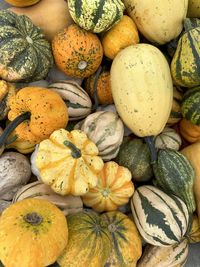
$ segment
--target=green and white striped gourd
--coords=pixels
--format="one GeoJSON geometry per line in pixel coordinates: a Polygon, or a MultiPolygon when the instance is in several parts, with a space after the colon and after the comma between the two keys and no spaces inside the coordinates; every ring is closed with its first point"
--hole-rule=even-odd
{"type": "Polygon", "coordinates": [[[49,88],[56,92],[61,96],[68,108],[69,121],[70,120],[78,120],[84,118],[91,113],[92,105],[92,103],[89,96],[85,90],[77,83],[74,81],[66,81],[62,80],[51,84],[47,87],[49,88]]]}
{"type": "Polygon", "coordinates": [[[124,9],[125,9],[124,5],[121,0],[68,0],[69,11],[71,16],[75,22],[77,24],[82,28],[88,31],[93,31],[91,32],[99,33],[105,31],[109,29],[113,26],[122,18],[124,9]]]}
{"type": "MultiPolygon", "coordinates": [[[[200,86],[187,90],[183,97],[181,108],[182,114],[184,118],[192,122],[193,124],[200,125],[200,86]]],[[[199,74],[200,76],[200,73],[199,74]]]]}
{"type": "Polygon", "coordinates": [[[165,149],[167,148],[175,150],[179,150],[182,142],[181,138],[177,132],[173,129],[169,127],[165,127],[163,131],[155,138],[155,147],[158,149],[165,149]]]}
{"type": "Polygon", "coordinates": [[[44,39],[44,36],[40,28],[36,27],[28,17],[23,15],[19,16],[12,12],[7,10],[0,11],[0,77],[7,81],[34,81],[43,79],[47,74],[49,70],[53,63],[53,58],[50,45],[48,41],[44,39]]]}
{"type": "Polygon", "coordinates": [[[121,144],[123,140],[124,128],[123,124],[121,120],[118,115],[112,112],[106,111],[99,111],[89,115],[82,121],[75,126],[75,129],[79,129],[83,131],[87,134],[88,138],[94,142],[98,148],[99,152],[99,157],[100,155],[102,159],[107,161],[112,159],[115,158],[118,153],[121,144]]]}
{"type": "Polygon", "coordinates": [[[175,195],[179,197],[186,203],[188,210],[192,213],[195,211],[196,207],[193,190],[193,185],[195,177],[195,173],[192,166],[185,156],[177,151],[169,149],[159,150],[158,155],[157,162],[154,164],[153,169],[155,177],[154,184],[159,187],[164,191],[175,195]]]}
{"type": "Polygon", "coordinates": [[[131,200],[131,209],[133,214],[134,220],[141,235],[147,243],[157,246],[169,246],[179,242],[182,240],[188,228],[189,218],[189,213],[187,208],[184,202],[179,198],[173,195],[168,195],[159,189],[153,186],[148,185],[144,185],[137,188],[131,200]]]}

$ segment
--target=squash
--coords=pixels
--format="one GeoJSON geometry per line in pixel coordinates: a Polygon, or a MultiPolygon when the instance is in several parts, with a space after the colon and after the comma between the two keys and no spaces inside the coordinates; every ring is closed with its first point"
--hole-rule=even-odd
{"type": "Polygon", "coordinates": [[[183,97],[182,93],[179,89],[179,88],[174,86],[173,89],[173,98],[172,107],[169,118],[168,117],[167,125],[169,126],[173,125],[177,123],[182,119],[181,106],[181,102],[183,97]]]}
{"type": "Polygon", "coordinates": [[[36,181],[28,184],[19,189],[14,196],[12,202],[14,203],[20,201],[24,199],[31,198],[43,199],[48,201],[54,204],[59,208],[60,208],[65,215],[67,215],[75,213],[82,211],[83,207],[83,204],[80,197],[75,197],[70,195],[66,196],[61,196],[57,194],[48,186],[38,181],[36,181]]]}
{"type": "Polygon", "coordinates": [[[187,18],[184,22],[185,28],[185,33],[180,37],[177,48],[172,60],[171,65],[171,71],[173,80],[175,84],[180,86],[187,87],[191,88],[200,85],[200,75],[199,77],[200,69],[200,37],[199,33],[200,29],[200,24],[198,19],[191,19],[187,18]]]}
{"type": "Polygon", "coordinates": [[[198,218],[196,214],[193,214],[192,227],[188,235],[189,243],[196,243],[200,242],[200,226],[198,218]]]}
{"type": "Polygon", "coordinates": [[[6,119],[9,110],[9,106],[8,104],[10,97],[16,93],[16,91],[15,87],[11,84],[6,82],[7,81],[0,80],[0,120],[6,119]]]}
{"type": "Polygon", "coordinates": [[[200,142],[197,142],[193,144],[186,147],[180,151],[190,162],[194,169],[196,174],[194,182],[194,186],[193,188],[196,202],[198,218],[199,218],[199,225],[200,223],[200,167],[199,163],[200,149],[200,142]]]}
{"type": "Polygon", "coordinates": [[[99,151],[99,155],[104,161],[108,161],[116,157],[123,139],[124,129],[123,124],[121,120],[118,115],[112,112],[106,111],[98,111],[87,116],[87,118],[83,121],[79,123],[75,126],[75,129],[79,129],[83,131],[87,134],[88,138],[92,140],[96,145],[97,146],[99,151]]]}
{"type": "Polygon", "coordinates": [[[187,260],[189,250],[188,241],[187,239],[183,239],[180,243],[177,243],[171,246],[165,247],[161,247],[157,246],[149,245],[146,246],[142,255],[137,265],[137,267],[166,267],[179,267],[184,266],[184,265],[187,260]]]}
{"type": "Polygon", "coordinates": [[[134,185],[131,180],[131,175],[130,171],[126,168],[117,164],[113,161],[108,161],[104,166],[98,176],[98,184],[82,197],[83,202],[86,206],[90,207],[94,210],[99,212],[116,210],[118,207],[128,203],[129,199],[134,193],[134,185]]]}
{"type": "Polygon", "coordinates": [[[200,126],[200,86],[199,86],[186,91],[183,97],[182,102],[181,109],[183,117],[191,122],[196,125],[200,126]]]}
{"type": "Polygon", "coordinates": [[[150,41],[161,45],[166,43],[175,38],[181,33],[183,26],[183,21],[186,17],[187,10],[188,6],[188,0],[177,0],[169,1],[171,0],[161,1],[151,0],[146,3],[146,0],[123,0],[124,4],[129,15],[135,22],[139,31],[143,34],[146,39],[150,41]]]}
{"type": "Polygon", "coordinates": [[[36,199],[26,199],[13,204],[4,210],[0,218],[0,258],[4,266],[17,267],[21,266],[26,267],[35,266],[40,267],[47,266],[55,262],[67,244],[68,238],[68,232],[67,221],[63,213],[54,205],[46,200],[36,199]]]}
{"type": "Polygon", "coordinates": [[[132,179],[137,182],[142,182],[150,180],[153,176],[153,172],[151,164],[151,157],[147,144],[146,144],[141,140],[143,139],[135,138],[124,138],[122,145],[120,147],[119,152],[116,158],[114,159],[118,164],[128,168],[131,172],[132,176],[132,179]]]}
{"type": "Polygon", "coordinates": [[[20,81],[29,81],[40,80],[46,76],[49,70],[53,63],[53,59],[51,51],[50,45],[47,40],[44,39],[44,36],[39,28],[35,26],[29,18],[25,16],[18,16],[14,13],[8,10],[4,10],[0,12],[0,24],[1,30],[0,34],[2,45],[1,43],[0,50],[1,57],[0,60],[0,77],[7,81],[11,81],[15,82],[20,81]]]}
{"type": "Polygon", "coordinates": [[[182,119],[179,124],[179,127],[180,133],[183,137],[186,140],[190,143],[194,143],[198,141],[200,141],[200,126],[196,125],[189,121],[185,119],[182,119]]]}
{"type": "Polygon", "coordinates": [[[129,16],[125,15],[124,15],[120,21],[102,36],[102,43],[104,51],[104,55],[109,58],[113,60],[119,51],[125,48],[130,45],[139,43],[139,36],[137,28],[134,22],[129,16]]]}
{"type": "MultiPolygon", "coordinates": [[[[10,201],[0,199],[0,216],[3,211],[4,210],[12,204],[12,202],[10,201]]],[[[1,262],[0,265],[1,267],[1,262]]]]}
{"type": "MultiPolygon", "coordinates": [[[[4,145],[3,145],[1,146],[0,147],[0,157],[3,152],[5,147],[4,145]]],[[[3,131],[3,130],[0,126],[0,137],[2,135],[3,131]]]]}
{"type": "Polygon", "coordinates": [[[23,155],[19,153],[15,152],[4,152],[0,157],[0,199],[8,200],[12,200],[13,197],[19,188],[20,188],[28,182],[31,176],[31,167],[28,159],[23,155]]]}
{"type": "Polygon", "coordinates": [[[28,154],[33,152],[35,148],[36,144],[36,142],[34,141],[29,141],[22,139],[17,138],[15,131],[11,133],[5,147],[7,149],[14,149],[23,154],[28,154]]]}
{"type": "Polygon", "coordinates": [[[188,0],[188,8],[187,17],[189,17],[200,18],[200,0],[188,0]]]}
{"type": "Polygon", "coordinates": [[[90,188],[96,187],[98,180],[98,174],[104,166],[103,160],[98,155],[98,149],[94,143],[89,139],[83,131],[75,130],[69,132],[63,129],[61,129],[53,132],[48,139],[45,140],[40,143],[31,157],[32,168],[32,172],[44,183],[51,186],[52,190],[61,195],[71,194],[77,196],[82,195],[88,192],[90,188]]]}
{"type": "Polygon", "coordinates": [[[77,120],[81,119],[85,117],[91,113],[92,105],[92,103],[89,96],[85,90],[75,82],[73,81],[58,81],[50,85],[47,87],[56,92],[61,96],[65,103],[68,108],[68,112],[69,120],[77,120]]]}
{"type": "Polygon", "coordinates": [[[75,24],[72,24],[67,28],[57,34],[53,39],[52,43],[52,47],[55,63],[59,69],[67,75],[78,78],[84,78],[89,76],[95,72],[98,68],[101,63],[103,55],[103,49],[100,41],[98,37],[94,34],[86,31],[82,29],[75,24]]]}
{"type": "Polygon", "coordinates": [[[85,30],[90,31],[95,33],[99,33],[107,30],[117,23],[122,17],[123,16],[123,12],[125,8],[123,2],[120,0],[109,0],[103,1],[99,0],[93,1],[84,0],[80,1],[68,0],[69,10],[70,13],[75,23],[85,30]]]}
{"type": "Polygon", "coordinates": [[[155,246],[170,246],[175,244],[181,241],[186,233],[188,228],[189,220],[189,215],[188,210],[184,202],[179,198],[173,195],[169,195],[165,193],[159,189],[153,186],[149,185],[145,185],[137,188],[131,200],[131,208],[136,225],[141,235],[147,243],[151,244],[155,246]]]}
{"type": "Polygon", "coordinates": [[[165,127],[163,131],[155,138],[155,147],[158,149],[167,149],[165,148],[176,150],[178,151],[180,149],[182,142],[180,135],[173,129],[168,127],[165,127]]]}
{"type": "Polygon", "coordinates": [[[10,10],[19,15],[25,15],[29,17],[35,25],[41,28],[44,33],[45,37],[46,38],[51,41],[56,34],[73,23],[73,21],[69,13],[68,5],[67,1],[63,0],[41,0],[36,4],[38,5],[29,6],[31,7],[21,8],[13,7],[8,10],[10,10]]]}
{"type": "Polygon", "coordinates": [[[20,7],[25,7],[33,5],[39,2],[41,0],[24,0],[26,1],[22,0],[5,0],[6,2],[13,6],[20,7]]]}

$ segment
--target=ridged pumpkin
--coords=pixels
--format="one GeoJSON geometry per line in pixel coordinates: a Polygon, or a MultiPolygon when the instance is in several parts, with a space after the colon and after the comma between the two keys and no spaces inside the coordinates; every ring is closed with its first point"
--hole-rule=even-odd
{"type": "Polygon", "coordinates": [[[3,264],[8,267],[17,267],[21,266],[26,267],[34,266],[40,267],[47,266],[55,262],[58,257],[66,246],[68,239],[68,232],[67,221],[63,213],[54,205],[46,200],[32,199],[26,199],[13,204],[3,211],[0,218],[0,258],[3,264]]]}
{"type": "Polygon", "coordinates": [[[176,150],[178,151],[180,149],[182,142],[181,138],[177,132],[173,128],[165,127],[161,133],[155,138],[155,147],[158,149],[167,149],[165,148],[176,150]]]}
{"type": "Polygon", "coordinates": [[[4,10],[0,12],[1,43],[0,50],[1,57],[0,60],[0,77],[7,81],[29,81],[40,80],[46,77],[50,67],[52,66],[53,60],[50,44],[45,40],[42,32],[39,28],[35,26],[29,18],[23,15],[19,16],[12,12],[7,10],[4,10]]]}
{"type": "Polygon", "coordinates": [[[179,124],[179,127],[180,133],[183,137],[186,140],[190,143],[194,143],[198,141],[200,141],[200,126],[196,125],[189,121],[185,119],[182,119],[179,124]]]}
{"type": "Polygon", "coordinates": [[[9,100],[12,95],[16,94],[16,90],[14,86],[12,84],[8,83],[5,81],[1,80],[0,83],[0,120],[6,119],[9,109],[9,100]]]}
{"type": "Polygon", "coordinates": [[[200,224],[198,218],[196,214],[193,214],[192,226],[190,231],[188,235],[189,242],[192,243],[196,243],[200,242],[200,224]]]}
{"type": "Polygon", "coordinates": [[[82,196],[83,203],[87,206],[99,212],[116,210],[118,207],[128,203],[129,199],[134,193],[134,185],[131,181],[131,175],[130,171],[126,168],[122,166],[120,166],[116,163],[112,161],[105,163],[103,168],[98,176],[98,182],[97,186],[89,190],[89,192],[82,196]]]}
{"type": "Polygon", "coordinates": [[[49,138],[41,142],[32,155],[31,161],[32,163],[32,170],[35,175],[46,184],[50,186],[57,193],[63,195],[71,194],[74,195],[82,195],[88,192],[90,188],[96,187],[98,180],[98,174],[102,169],[104,164],[102,159],[98,155],[98,149],[94,143],[89,139],[83,131],[75,130],[69,132],[63,129],[61,129],[53,132],[49,138]]]}
{"type": "Polygon", "coordinates": [[[5,0],[5,1],[13,6],[20,7],[25,7],[33,5],[40,1],[41,0],[5,0]]]}
{"type": "Polygon", "coordinates": [[[103,49],[100,41],[96,35],[90,32],[88,32],[82,29],[75,24],[72,24],[67,28],[57,34],[54,38],[52,42],[52,48],[55,62],[58,68],[66,74],[66,75],[81,78],[87,77],[93,74],[98,68],[101,63],[103,55],[103,49]]]}
{"type": "Polygon", "coordinates": [[[129,16],[125,15],[124,15],[120,21],[108,31],[103,35],[102,42],[103,47],[104,51],[104,55],[111,59],[114,59],[118,52],[126,47],[130,45],[139,43],[139,36],[137,28],[134,22],[129,16]]]}

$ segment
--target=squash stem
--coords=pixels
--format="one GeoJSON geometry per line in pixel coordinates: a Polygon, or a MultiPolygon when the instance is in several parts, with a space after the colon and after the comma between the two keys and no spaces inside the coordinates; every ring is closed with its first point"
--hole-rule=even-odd
{"type": "MultiPolygon", "coordinates": [[[[7,139],[8,137],[15,128],[24,121],[30,119],[31,113],[29,112],[25,112],[27,113],[24,113],[15,118],[6,128],[3,133],[0,137],[0,147],[1,147],[6,144],[7,139]]],[[[15,141],[14,139],[13,142],[15,141]]]]}
{"type": "Polygon", "coordinates": [[[71,142],[67,140],[66,140],[62,143],[69,148],[70,148],[72,153],[71,154],[73,158],[80,158],[81,157],[81,153],[80,149],[79,149],[71,142]]]}
{"type": "Polygon", "coordinates": [[[102,66],[99,66],[99,67],[96,73],[94,83],[94,100],[95,102],[92,109],[95,110],[98,108],[99,104],[98,94],[97,89],[97,85],[98,79],[100,75],[102,72],[102,66]]]}
{"type": "Polygon", "coordinates": [[[30,213],[27,214],[23,217],[26,222],[31,224],[32,225],[38,225],[42,223],[43,219],[38,213],[34,212],[30,213]]]}
{"type": "Polygon", "coordinates": [[[146,143],[148,146],[151,156],[151,164],[155,164],[157,160],[157,151],[155,147],[154,140],[154,136],[147,136],[145,137],[144,138],[144,139],[146,143]]]}

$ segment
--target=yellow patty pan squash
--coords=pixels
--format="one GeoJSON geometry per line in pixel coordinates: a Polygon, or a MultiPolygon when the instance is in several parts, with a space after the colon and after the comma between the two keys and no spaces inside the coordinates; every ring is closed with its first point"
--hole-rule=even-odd
{"type": "Polygon", "coordinates": [[[0,221],[0,259],[4,266],[9,267],[42,267],[47,266],[55,262],[66,246],[68,241],[68,230],[67,221],[63,213],[53,204],[45,200],[29,198],[15,203],[10,206],[1,214],[0,221]]]}
{"type": "Polygon", "coordinates": [[[89,189],[95,187],[98,181],[98,174],[104,166],[103,160],[98,155],[98,148],[87,136],[83,131],[78,130],[74,130],[70,132],[64,129],[60,129],[53,132],[49,138],[41,142],[31,156],[32,170],[34,174],[46,184],[51,186],[54,191],[59,194],[64,195],[70,194],[75,195],[83,195],[89,191],[89,189]]]}

